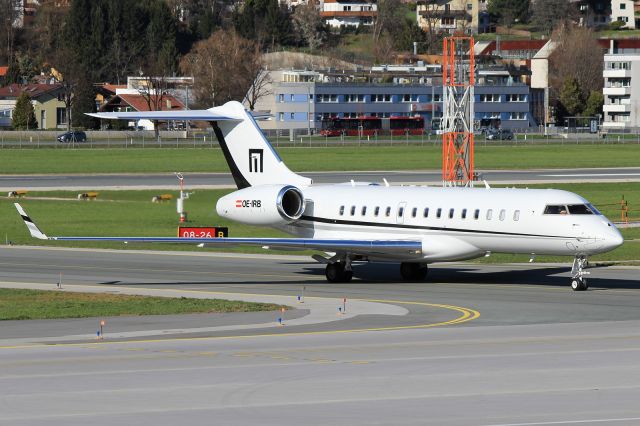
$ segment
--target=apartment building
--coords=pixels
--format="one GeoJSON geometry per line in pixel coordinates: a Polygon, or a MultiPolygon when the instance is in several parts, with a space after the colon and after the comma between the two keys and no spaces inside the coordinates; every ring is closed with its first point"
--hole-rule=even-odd
{"type": "MultiPolygon", "coordinates": [[[[612,39],[610,51],[604,55],[604,68],[603,72],[604,82],[603,94],[604,98],[603,111],[604,115],[602,126],[604,130],[621,130],[640,127],[640,45],[636,46],[619,47],[612,39]]],[[[622,39],[619,44],[624,44],[622,39]]]]}
{"type": "Polygon", "coordinates": [[[377,5],[375,2],[359,0],[324,0],[322,3],[320,14],[325,23],[334,28],[368,26],[372,25],[377,14],[377,5]]]}

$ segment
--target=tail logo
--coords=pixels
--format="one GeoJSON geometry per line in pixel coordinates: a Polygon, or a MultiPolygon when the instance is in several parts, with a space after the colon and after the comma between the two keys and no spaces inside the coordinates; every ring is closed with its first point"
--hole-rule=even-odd
{"type": "Polygon", "coordinates": [[[256,173],[263,173],[263,149],[249,149],[249,172],[256,173]]]}

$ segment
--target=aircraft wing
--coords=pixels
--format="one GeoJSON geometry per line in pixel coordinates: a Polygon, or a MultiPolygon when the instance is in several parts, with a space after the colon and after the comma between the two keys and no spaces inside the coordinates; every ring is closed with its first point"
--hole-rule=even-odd
{"type": "Polygon", "coordinates": [[[287,238],[193,238],[171,237],[120,237],[98,236],[60,236],[50,237],[43,233],[18,203],[14,203],[18,211],[26,225],[32,237],[43,240],[70,241],[105,241],[131,243],[178,243],[211,246],[252,246],[283,250],[316,250],[326,252],[345,252],[368,256],[399,256],[404,258],[412,256],[420,257],[422,250],[422,242],[418,240],[367,240],[333,239],[287,238]]]}

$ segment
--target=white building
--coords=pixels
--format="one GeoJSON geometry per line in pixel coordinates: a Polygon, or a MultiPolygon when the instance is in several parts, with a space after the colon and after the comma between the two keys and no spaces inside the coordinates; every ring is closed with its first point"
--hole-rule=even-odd
{"type": "Polygon", "coordinates": [[[634,5],[634,1],[630,0],[611,0],[611,22],[619,21],[624,22],[623,28],[634,29],[636,28],[635,21],[634,5]]]}
{"type": "Polygon", "coordinates": [[[602,125],[604,129],[626,129],[640,126],[640,51],[633,53],[604,54],[604,67],[603,76],[605,81],[603,90],[604,100],[603,110],[604,118],[602,125]]]}
{"type": "Polygon", "coordinates": [[[377,15],[377,4],[373,2],[358,0],[324,0],[320,14],[324,21],[330,26],[334,28],[340,28],[346,26],[358,27],[362,25],[368,26],[372,25],[377,15]]]}

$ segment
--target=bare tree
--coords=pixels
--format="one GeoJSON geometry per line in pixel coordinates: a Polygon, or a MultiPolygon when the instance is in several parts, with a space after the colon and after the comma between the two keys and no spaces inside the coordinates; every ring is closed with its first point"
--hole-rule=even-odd
{"type": "Polygon", "coordinates": [[[397,25],[403,17],[402,16],[402,10],[400,0],[380,0],[377,4],[377,13],[373,21],[372,32],[374,43],[378,43],[385,32],[393,32],[393,27],[397,25]]]}
{"type": "Polygon", "coordinates": [[[587,99],[591,91],[601,91],[603,86],[603,50],[599,45],[592,30],[588,28],[569,25],[562,25],[553,33],[552,38],[558,45],[549,58],[549,82],[552,100],[557,98],[566,79],[575,78],[582,93],[582,98],[587,99]]]}
{"type": "Polygon", "coordinates": [[[319,47],[322,43],[324,38],[324,34],[322,30],[322,20],[315,0],[308,0],[306,4],[300,5],[296,8],[292,16],[294,27],[299,31],[309,47],[312,51],[319,47]]]}
{"type": "Polygon", "coordinates": [[[259,50],[259,46],[256,44],[252,56],[246,62],[245,72],[249,75],[255,76],[246,94],[245,99],[249,107],[249,109],[253,111],[257,102],[262,98],[271,94],[271,87],[272,80],[269,73],[265,68],[262,56],[259,50]]]}
{"type": "Polygon", "coordinates": [[[265,96],[264,87],[267,83],[264,76],[260,79],[263,66],[260,52],[255,42],[245,39],[232,30],[218,30],[207,39],[197,43],[189,54],[184,57],[181,63],[183,74],[194,76],[194,95],[198,103],[203,106],[210,106],[223,103],[230,100],[237,100],[246,99],[248,91],[253,91],[251,102],[254,106],[260,96],[265,96]]]}
{"type": "MultiPolygon", "coordinates": [[[[167,109],[165,107],[166,95],[169,88],[167,78],[163,75],[158,76],[147,76],[142,79],[138,88],[138,92],[142,95],[146,102],[149,111],[161,111],[167,109]]],[[[153,120],[154,127],[154,131],[156,139],[159,137],[159,131],[158,120],[153,120]]]]}
{"type": "Polygon", "coordinates": [[[23,15],[23,11],[21,10],[22,2],[18,0],[0,0],[0,29],[4,43],[0,51],[6,62],[10,64],[13,60],[14,54],[14,46],[20,22],[19,21],[23,15]]]}
{"type": "Polygon", "coordinates": [[[439,43],[442,37],[439,30],[438,25],[441,19],[444,9],[444,5],[449,2],[446,0],[436,0],[432,1],[419,2],[420,27],[424,32],[426,37],[427,51],[429,53],[434,53],[440,50],[438,41],[439,43]]]}

